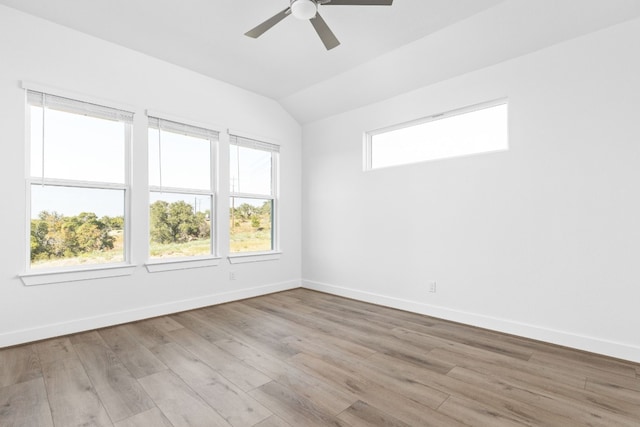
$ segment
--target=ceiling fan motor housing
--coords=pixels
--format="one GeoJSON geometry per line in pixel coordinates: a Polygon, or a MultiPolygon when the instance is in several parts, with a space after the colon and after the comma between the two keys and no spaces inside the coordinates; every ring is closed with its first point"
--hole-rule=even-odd
{"type": "Polygon", "coordinates": [[[246,33],[245,35],[252,38],[258,38],[268,30],[290,15],[292,15],[301,20],[308,20],[312,25],[327,50],[337,47],[340,43],[318,11],[318,5],[358,6],[370,6],[381,5],[391,6],[394,0],[290,0],[290,6],[268,19],[246,33]]]}

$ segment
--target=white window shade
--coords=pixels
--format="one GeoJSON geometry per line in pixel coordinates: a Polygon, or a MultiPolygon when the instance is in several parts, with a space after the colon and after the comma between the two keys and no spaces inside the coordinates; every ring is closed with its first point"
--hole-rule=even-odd
{"type": "Polygon", "coordinates": [[[153,129],[157,129],[170,132],[193,137],[211,140],[217,140],[219,136],[219,132],[204,128],[177,122],[156,117],[149,116],[149,127],[153,129]]]}
{"type": "Polygon", "coordinates": [[[27,90],[27,100],[30,105],[38,107],[44,107],[55,110],[109,120],[124,122],[129,124],[133,124],[133,117],[134,113],[127,111],[86,102],[80,101],[58,96],[30,90],[27,90]]]}
{"type": "Polygon", "coordinates": [[[278,145],[260,141],[235,135],[231,134],[230,137],[230,144],[235,145],[242,147],[260,150],[274,152],[280,152],[280,146],[278,145]]]}

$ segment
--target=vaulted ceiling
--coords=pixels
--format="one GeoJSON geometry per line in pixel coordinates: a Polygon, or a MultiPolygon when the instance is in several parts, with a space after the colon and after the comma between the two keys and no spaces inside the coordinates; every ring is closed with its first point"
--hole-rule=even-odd
{"type": "Polygon", "coordinates": [[[428,84],[516,57],[583,34],[640,16],[640,0],[395,0],[392,6],[320,6],[320,12],[342,44],[327,52],[310,23],[290,16],[257,39],[244,36],[245,32],[288,6],[290,0],[55,0],[0,0],[5,5],[275,99],[302,124],[383,99],[428,84]]]}

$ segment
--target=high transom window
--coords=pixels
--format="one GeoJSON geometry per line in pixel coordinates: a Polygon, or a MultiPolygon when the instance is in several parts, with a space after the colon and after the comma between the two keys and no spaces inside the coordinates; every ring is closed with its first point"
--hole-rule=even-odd
{"type": "Polygon", "coordinates": [[[414,163],[483,153],[508,150],[508,105],[504,99],[472,106],[444,113],[382,129],[366,133],[365,150],[365,169],[367,170],[414,163]]]}

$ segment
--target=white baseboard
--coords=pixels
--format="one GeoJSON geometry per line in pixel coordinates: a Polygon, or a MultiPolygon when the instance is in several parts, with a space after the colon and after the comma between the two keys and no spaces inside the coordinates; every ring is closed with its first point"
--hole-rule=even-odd
{"type": "Polygon", "coordinates": [[[501,332],[546,342],[635,362],[640,362],[640,347],[593,337],[579,335],[563,331],[550,329],[530,324],[521,323],[507,319],[497,318],[469,312],[455,310],[445,307],[431,305],[374,293],[302,279],[302,288],[314,290],[398,309],[421,314],[501,332]]]}
{"type": "Polygon", "coordinates": [[[150,306],[130,310],[111,313],[53,324],[46,325],[39,327],[8,332],[0,335],[0,348],[27,343],[40,340],[105,327],[165,315],[238,300],[264,295],[300,287],[300,281],[285,282],[226,292],[150,306]]]}

